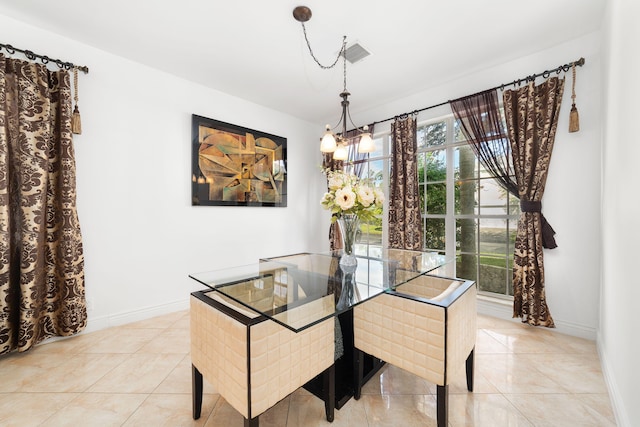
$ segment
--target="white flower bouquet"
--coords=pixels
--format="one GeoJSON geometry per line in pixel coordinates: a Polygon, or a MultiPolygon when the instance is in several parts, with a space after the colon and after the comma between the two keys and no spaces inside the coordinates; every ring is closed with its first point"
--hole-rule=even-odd
{"type": "Polygon", "coordinates": [[[341,171],[326,171],[329,191],[325,193],[321,201],[321,205],[332,213],[332,222],[334,222],[345,214],[356,214],[360,220],[368,222],[374,219],[381,210],[384,200],[384,193],[378,188],[369,185],[367,181],[359,179],[357,176],[341,171]]]}

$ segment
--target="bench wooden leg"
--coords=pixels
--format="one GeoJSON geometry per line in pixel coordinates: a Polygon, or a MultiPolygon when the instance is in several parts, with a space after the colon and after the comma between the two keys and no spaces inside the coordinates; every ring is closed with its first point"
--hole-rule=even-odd
{"type": "Polygon", "coordinates": [[[437,385],[437,427],[447,427],[448,423],[448,385],[440,386],[442,385],[437,385]]]}
{"type": "Polygon", "coordinates": [[[364,374],[364,353],[360,350],[354,347],[354,380],[353,378],[354,386],[354,399],[359,400],[361,396],[362,385],[364,374]]]}
{"type": "Polygon", "coordinates": [[[325,406],[326,418],[328,422],[334,422],[335,402],[335,363],[328,368],[323,372],[323,386],[325,406]]]}
{"type": "Polygon", "coordinates": [[[471,351],[466,361],[466,378],[468,391],[472,392],[474,387],[474,354],[475,348],[471,350],[471,351]]]}
{"type": "Polygon", "coordinates": [[[192,363],[192,392],[193,414],[193,419],[199,419],[201,415],[202,400],[203,394],[203,376],[196,367],[192,363]]]}

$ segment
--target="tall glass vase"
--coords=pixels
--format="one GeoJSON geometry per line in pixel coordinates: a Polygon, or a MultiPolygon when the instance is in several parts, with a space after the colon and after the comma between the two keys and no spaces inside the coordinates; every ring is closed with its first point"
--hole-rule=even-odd
{"type": "Polygon", "coordinates": [[[343,252],[339,264],[344,267],[354,267],[358,264],[354,253],[354,249],[357,232],[359,228],[359,217],[355,214],[344,214],[338,219],[338,223],[343,243],[343,252]]]}
{"type": "Polygon", "coordinates": [[[356,301],[355,288],[356,288],[355,271],[358,266],[355,265],[351,266],[340,266],[340,270],[342,271],[342,285],[340,289],[340,293],[339,298],[336,304],[336,308],[339,310],[343,310],[354,305],[356,301]]]}

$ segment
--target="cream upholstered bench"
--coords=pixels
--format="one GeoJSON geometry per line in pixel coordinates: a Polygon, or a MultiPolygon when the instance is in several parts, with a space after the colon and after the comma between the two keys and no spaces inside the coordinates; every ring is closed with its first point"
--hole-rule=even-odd
{"type": "Polygon", "coordinates": [[[447,427],[448,409],[448,386],[451,374],[466,365],[467,390],[473,391],[473,377],[474,351],[476,336],[476,287],[474,282],[424,275],[404,283],[389,291],[354,307],[354,344],[358,352],[356,359],[357,376],[355,398],[360,398],[362,383],[362,362],[363,352],[372,355],[436,384],[437,388],[437,427],[447,427]]]}
{"type": "Polygon", "coordinates": [[[193,419],[200,418],[202,400],[203,376],[213,385],[221,396],[245,418],[244,427],[258,427],[258,417],[285,397],[318,375],[323,373],[326,417],[329,422],[334,420],[334,319],[330,318],[297,333],[243,306],[216,291],[200,291],[191,294],[191,351],[193,382],[193,419]]]}

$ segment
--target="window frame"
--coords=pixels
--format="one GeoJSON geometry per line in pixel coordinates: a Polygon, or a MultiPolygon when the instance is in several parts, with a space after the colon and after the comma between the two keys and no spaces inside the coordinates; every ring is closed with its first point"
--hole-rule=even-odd
{"type": "MultiPolygon", "coordinates": [[[[456,192],[455,159],[456,149],[468,146],[468,142],[455,136],[455,119],[453,114],[422,120],[417,125],[417,130],[442,121],[446,124],[445,140],[442,145],[418,147],[417,155],[436,150],[444,150],[446,161],[446,209],[444,214],[430,214],[424,209],[421,214],[424,228],[428,219],[445,219],[445,246],[444,253],[447,258],[455,259],[454,274],[456,274],[458,258],[461,254],[476,256],[475,279],[479,286],[479,295],[500,299],[513,300],[512,272],[513,262],[513,244],[510,236],[517,231],[517,223],[520,215],[519,204],[516,211],[512,205],[513,196],[507,195],[505,214],[483,214],[482,209],[492,206],[483,206],[480,188],[483,181],[490,179],[498,185],[496,181],[489,176],[475,155],[474,180],[477,194],[473,214],[461,214],[455,212],[456,192]],[[507,269],[503,293],[491,292],[480,289],[482,257],[488,258],[490,254],[482,251],[481,233],[482,229],[482,220],[505,220],[506,246],[504,257],[498,256],[492,258],[503,259],[507,269]],[[475,223],[475,249],[473,253],[460,251],[457,247],[456,236],[457,221],[461,219],[473,219],[475,223]]],[[[388,239],[388,205],[391,152],[391,135],[390,130],[374,135],[375,144],[382,144],[382,149],[356,163],[369,163],[382,160],[383,190],[386,195],[382,215],[382,247],[388,239]]],[[[368,239],[363,243],[359,241],[356,245],[356,252],[362,255],[379,254],[379,246],[370,244],[368,239]]],[[[427,203],[426,193],[427,183],[425,174],[425,182],[420,184],[420,189],[425,191],[423,203],[427,203]]],[[[353,163],[345,163],[345,169],[353,163]]]]}

